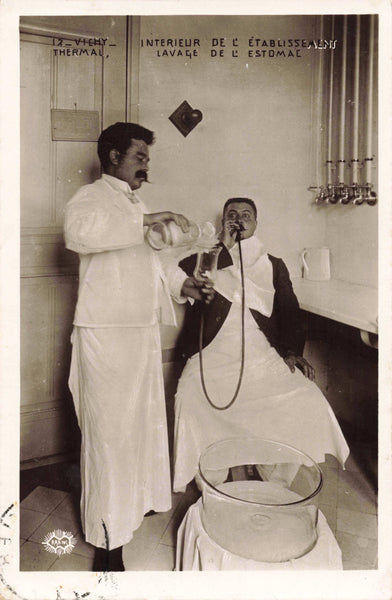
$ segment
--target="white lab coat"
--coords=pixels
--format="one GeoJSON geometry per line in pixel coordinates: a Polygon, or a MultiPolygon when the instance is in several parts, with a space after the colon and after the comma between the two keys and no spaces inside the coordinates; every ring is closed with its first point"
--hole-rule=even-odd
{"type": "Polygon", "coordinates": [[[127,183],[105,174],[100,179],[79,189],[66,206],[64,234],[67,248],[80,254],[79,290],[74,325],[86,327],[128,327],[152,325],[156,320],[156,311],[160,308],[164,324],[175,324],[175,318],[170,298],[170,293],[181,302],[181,289],[186,276],[179,267],[165,263],[165,274],[156,252],[149,247],[144,238],[143,215],[147,211],[143,202],[132,203],[127,195],[132,193],[127,183]]]}
{"type": "Polygon", "coordinates": [[[166,268],[166,277],[155,253],[144,241],[143,214],[147,210],[142,202],[133,203],[127,196],[131,192],[127,183],[103,174],[101,179],[80,189],[66,206],[65,231],[66,246],[80,254],[80,283],[72,338],[73,348],[69,383],[82,436],[81,465],[82,488],[81,515],[86,541],[98,547],[116,548],[129,542],[149,509],[161,512],[171,509],[171,492],[169,458],[159,330],[159,318],[174,325],[175,319],[168,288],[179,298],[182,284],[186,276],[180,268],[166,268]]]}

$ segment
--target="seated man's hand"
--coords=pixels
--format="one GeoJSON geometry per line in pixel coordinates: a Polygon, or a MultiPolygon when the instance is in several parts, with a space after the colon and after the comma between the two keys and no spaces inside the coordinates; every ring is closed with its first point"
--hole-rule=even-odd
{"type": "Polygon", "coordinates": [[[170,221],[174,221],[182,230],[184,232],[188,232],[190,225],[189,221],[184,215],[168,211],[153,213],[148,213],[144,214],[143,225],[148,226],[152,225],[154,223],[161,222],[165,223],[170,221]]]}
{"type": "Polygon", "coordinates": [[[224,220],[222,229],[219,235],[220,240],[226,247],[229,251],[233,247],[236,241],[237,231],[234,222],[228,219],[224,220]]]}
{"type": "Polygon", "coordinates": [[[304,375],[312,381],[314,381],[315,377],[315,371],[313,367],[309,364],[307,360],[300,356],[296,356],[292,354],[283,359],[293,373],[295,372],[295,368],[296,366],[302,371],[304,375]]]}
{"type": "Polygon", "coordinates": [[[184,282],[182,287],[181,294],[188,297],[205,302],[207,304],[209,304],[215,295],[215,291],[212,286],[212,282],[208,280],[201,282],[192,277],[188,277],[184,282]]]}

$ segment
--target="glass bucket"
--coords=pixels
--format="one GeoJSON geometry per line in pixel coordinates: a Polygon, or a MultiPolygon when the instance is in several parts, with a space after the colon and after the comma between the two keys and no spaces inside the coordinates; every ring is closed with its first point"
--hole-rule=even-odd
{"type": "Polygon", "coordinates": [[[201,519],[206,532],[217,544],[234,554],[261,562],[282,562],[301,557],[311,550],[317,541],[318,499],[322,486],[322,473],[317,464],[308,456],[293,447],[275,441],[253,438],[235,438],[214,443],[202,453],[199,463],[199,476],[202,492],[202,504],[201,519]]]}

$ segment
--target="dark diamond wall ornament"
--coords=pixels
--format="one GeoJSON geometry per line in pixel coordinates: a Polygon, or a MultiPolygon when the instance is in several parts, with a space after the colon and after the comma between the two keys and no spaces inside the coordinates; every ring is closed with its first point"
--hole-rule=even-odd
{"type": "Polygon", "coordinates": [[[185,99],[178,107],[169,117],[169,119],[177,128],[184,137],[185,137],[195,128],[198,123],[202,120],[203,116],[200,110],[192,108],[185,99]]]}

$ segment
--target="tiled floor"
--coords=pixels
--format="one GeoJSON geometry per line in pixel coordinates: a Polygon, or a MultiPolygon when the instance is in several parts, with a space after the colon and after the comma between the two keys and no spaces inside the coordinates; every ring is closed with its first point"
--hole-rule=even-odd
{"type": "MultiPolygon", "coordinates": [[[[79,518],[78,495],[76,490],[66,491],[38,485],[21,501],[20,520],[21,547],[20,552],[20,569],[28,571],[83,571],[92,569],[94,548],[84,541],[79,518]],[[57,529],[73,533],[76,539],[76,545],[72,552],[59,557],[47,551],[42,543],[46,535],[57,529]]],[[[345,471],[331,456],[323,466],[324,484],[321,494],[320,506],[342,550],[344,570],[377,569],[377,504],[376,493],[354,458],[350,457],[345,471]]],[[[190,483],[185,494],[173,494],[173,508],[168,512],[146,517],[141,526],[134,534],[134,540],[124,548],[124,561],[128,570],[149,570],[160,571],[173,570],[175,561],[176,532],[189,506],[200,496],[194,485],[190,483]]]]}

